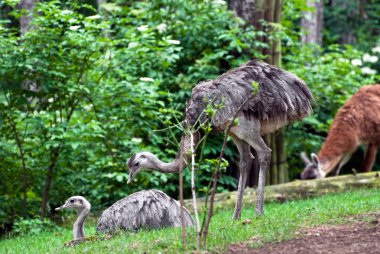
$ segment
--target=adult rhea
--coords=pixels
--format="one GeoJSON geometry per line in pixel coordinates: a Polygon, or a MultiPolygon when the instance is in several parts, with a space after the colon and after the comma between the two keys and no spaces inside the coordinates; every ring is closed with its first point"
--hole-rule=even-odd
{"type": "MultiPolygon", "coordinates": [[[[96,231],[104,233],[110,233],[120,229],[124,230],[135,231],[139,229],[152,229],[166,227],[181,227],[180,210],[179,202],[170,197],[163,192],[158,190],[144,190],[132,194],[125,198],[118,201],[104,211],[98,220],[96,231]]],[[[58,210],[67,209],[71,208],[76,210],[78,215],[73,228],[74,241],[83,240],[85,236],[84,229],[84,223],[89,214],[92,205],[82,196],[72,196],[61,206],[54,210],[58,210]]],[[[184,207],[184,220],[186,226],[193,226],[194,222],[188,210],[184,207]]]]}
{"type": "MultiPolygon", "coordinates": [[[[262,214],[263,210],[265,179],[265,173],[270,163],[271,157],[271,150],[265,143],[262,136],[272,132],[290,123],[301,119],[310,114],[312,110],[312,95],[304,82],[295,75],[258,60],[253,60],[237,68],[233,69],[213,80],[201,82],[193,88],[191,97],[186,107],[184,126],[190,127],[197,123],[203,123],[208,120],[205,110],[208,105],[223,105],[211,119],[214,131],[223,132],[229,125],[237,112],[238,124],[232,127],[228,133],[232,138],[238,149],[240,156],[239,168],[240,174],[237,199],[233,219],[239,219],[241,215],[242,202],[247,176],[251,167],[253,157],[250,151],[251,147],[257,151],[260,169],[259,174],[259,181],[257,191],[256,214],[262,214]],[[251,98],[253,91],[253,82],[258,83],[259,87],[257,94],[251,98]],[[239,108],[245,102],[246,102],[239,113],[239,108]]],[[[150,169],[165,173],[173,173],[184,167],[189,160],[190,136],[183,133],[179,152],[174,161],[167,163],[163,162],[150,152],[141,152],[133,155],[127,162],[129,169],[129,183],[141,169],[150,169]]],[[[202,134],[199,132],[194,134],[194,144],[199,141],[202,134]]]]}

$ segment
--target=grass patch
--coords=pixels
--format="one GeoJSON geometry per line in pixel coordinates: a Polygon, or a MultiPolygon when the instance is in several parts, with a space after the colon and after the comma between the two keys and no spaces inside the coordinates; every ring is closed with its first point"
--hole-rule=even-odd
{"type": "MultiPolygon", "coordinates": [[[[315,226],[328,223],[338,224],[348,222],[344,218],[348,216],[378,211],[380,207],[380,189],[363,189],[305,200],[287,202],[282,204],[276,203],[270,203],[265,205],[265,215],[254,219],[254,208],[248,206],[243,210],[242,219],[252,219],[252,223],[244,226],[241,221],[232,221],[232,209],[217,211],[211,223],[207,249],[216,252],[223,252],[229,244],[246,241],[256,238],[261,240],[251,244],[257,247],[266,242],[280,241],[290,239],[294,236],[295,232],[301,228],[315,226]]],[[[180,241],[181,237],[181,230],[170,228],[160,230],[144,231],[135,234],[125,232],[118,234],[110,240],[92,242],[69,248],[63,247],[64,243],[72,240],[71,223],[67,228],[52,232],[43,232],[35,236],[13,237],[0,240],[0,253],[14,254],[45,253],[166,253],[191,252],[195,249],[195,229],[188,229],[188,243],[187,248],[183,249],[180,241]]],[[[86,234],[90,236],[95,234],[95,223],[90,221],[86,225],[86,234]]]]}

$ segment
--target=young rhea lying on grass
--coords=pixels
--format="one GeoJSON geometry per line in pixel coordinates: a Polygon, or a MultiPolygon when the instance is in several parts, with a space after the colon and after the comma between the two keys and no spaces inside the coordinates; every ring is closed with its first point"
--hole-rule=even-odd
{"type": "MultiPolygon", "coordinates": [[[[179,202],[170,197],[163,192],[158,190],[144,190],[132,194],[125,198],[118,201],[104,211],[98,220],[96,231],[103,233],[111,233],[118,230],[136,231],[140,229],[153,229],[165,227],[181,227],[180,210],[180,206],[179,202]]],[[[64,245],[72,246],[85,241],[92,240],[89,238],[85,238],[84,229],[84,223],[89,214],[92,205],[82,196],[72,196],[61,206],[54,210],[59,210],[72,208],[76,210],[78,215],[73,227],[74,240],[64,245]]],[[[194,226],[194,222],[189,212],[184,207],[184,220],[186,226],[194,226]]]]}

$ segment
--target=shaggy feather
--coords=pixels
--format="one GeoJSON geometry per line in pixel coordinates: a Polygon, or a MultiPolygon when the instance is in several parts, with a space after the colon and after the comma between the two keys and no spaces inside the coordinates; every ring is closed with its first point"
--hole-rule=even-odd
{"type": "MultiPolygon", "coordinates": [[[[127,230],[137,230],[143,228],[148,228],[150,229],[166,227],[181,227],[180,214],[180,207],[179,202],[171,198],[161,191],[155,190],[138,191],[125,198],[120,200],[104,211],[98,221],[97,231],[104,232],[112,232],[120,229],[127,230]]],[[[186,208],[184,208],[185,222],[185,226],[193,226],[194,222],[190,214],[186,208]]]]}
{"type": "Polygon", "coordinates": [[[258,60],[252,60],[241,66],[228,72],[213,80],[201,82],[193,89],[191,98],[186,109],[186,119],[189,124],[194,125],[199,117],[201,122],[206,121],[207,117],[203,112],[210,102],[215,108],[219,104],[223,105],[212,119],[213,125],[218,129],[222,129],[226,126],[238,109],[241,104],[252,94],[252,83],[256,81],[259,85],[259,90],[256,96],[250,100],[242,110],[244,116],[249,119],[254,118],[264,121],[270,120],[274,122],[293,122],[301,119],[311,113],[312,95],[304,82],[293,74],[270,65],[258,60]]]}
{"type": "MultiPolygon", "coordinates": [[[[232,136],[240,154],[240,176],[238,188],[238,196],[233,217],[235,219],[239,219],[241,214],[243,195],[246,181],[252,160],[250,151],[251,147],[257,152],[260,168],[257,192],[256,211],[258,215],[263,214],[265,174],[271,160],[271,150],[265,143],[261,136],[274,131],[289,123],[301,119],[311,113],[312,95],[303,81],[294,75],[258,60],[253,60],[237,68],[233,69],[213,80],[201,82],[193,88],[191,97],[187,104],[184,125],[185,129],[205,122],[210,118],[206,114],[208,104],[217,111],[211,118],[214,131],[225,131],[235,116],[239,123],[230,128],[228,134],[232,136]],[[253,91],[252,82],[258,83],[259,88],[256,94],[252,96],[253,91]],[[238,112],[239,108],[243,110],[238,112]]],[[[132,156],[127,162],[129,169],[129,183],[140,170],[149,169],[165,173],[171,173],[178,172],[184,168],[189,161],[191,144],[197,145],[202,136],[201,131],[194,133],[194,141],[190,142],[191,138],[187,131],[183,131],[180,148],[175,159],[171,162],[165,163],[149,152],[141,152],[132,156]]]]}

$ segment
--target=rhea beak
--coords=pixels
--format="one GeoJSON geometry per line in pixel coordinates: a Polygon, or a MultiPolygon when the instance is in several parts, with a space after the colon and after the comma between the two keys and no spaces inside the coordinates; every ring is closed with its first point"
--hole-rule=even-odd
{"type": "Polygon", "coordinates": [[[66,204],[65,204],[61,206],[54,209],[57,211],[61,210],[66,208],[66,204]]]}
{"type": "Polygon", "coordinates": [[[134,177],[134,174],[133,173],[129,173],[129,177],[127,183],[127,184],[131,183],[134,177]]]}

